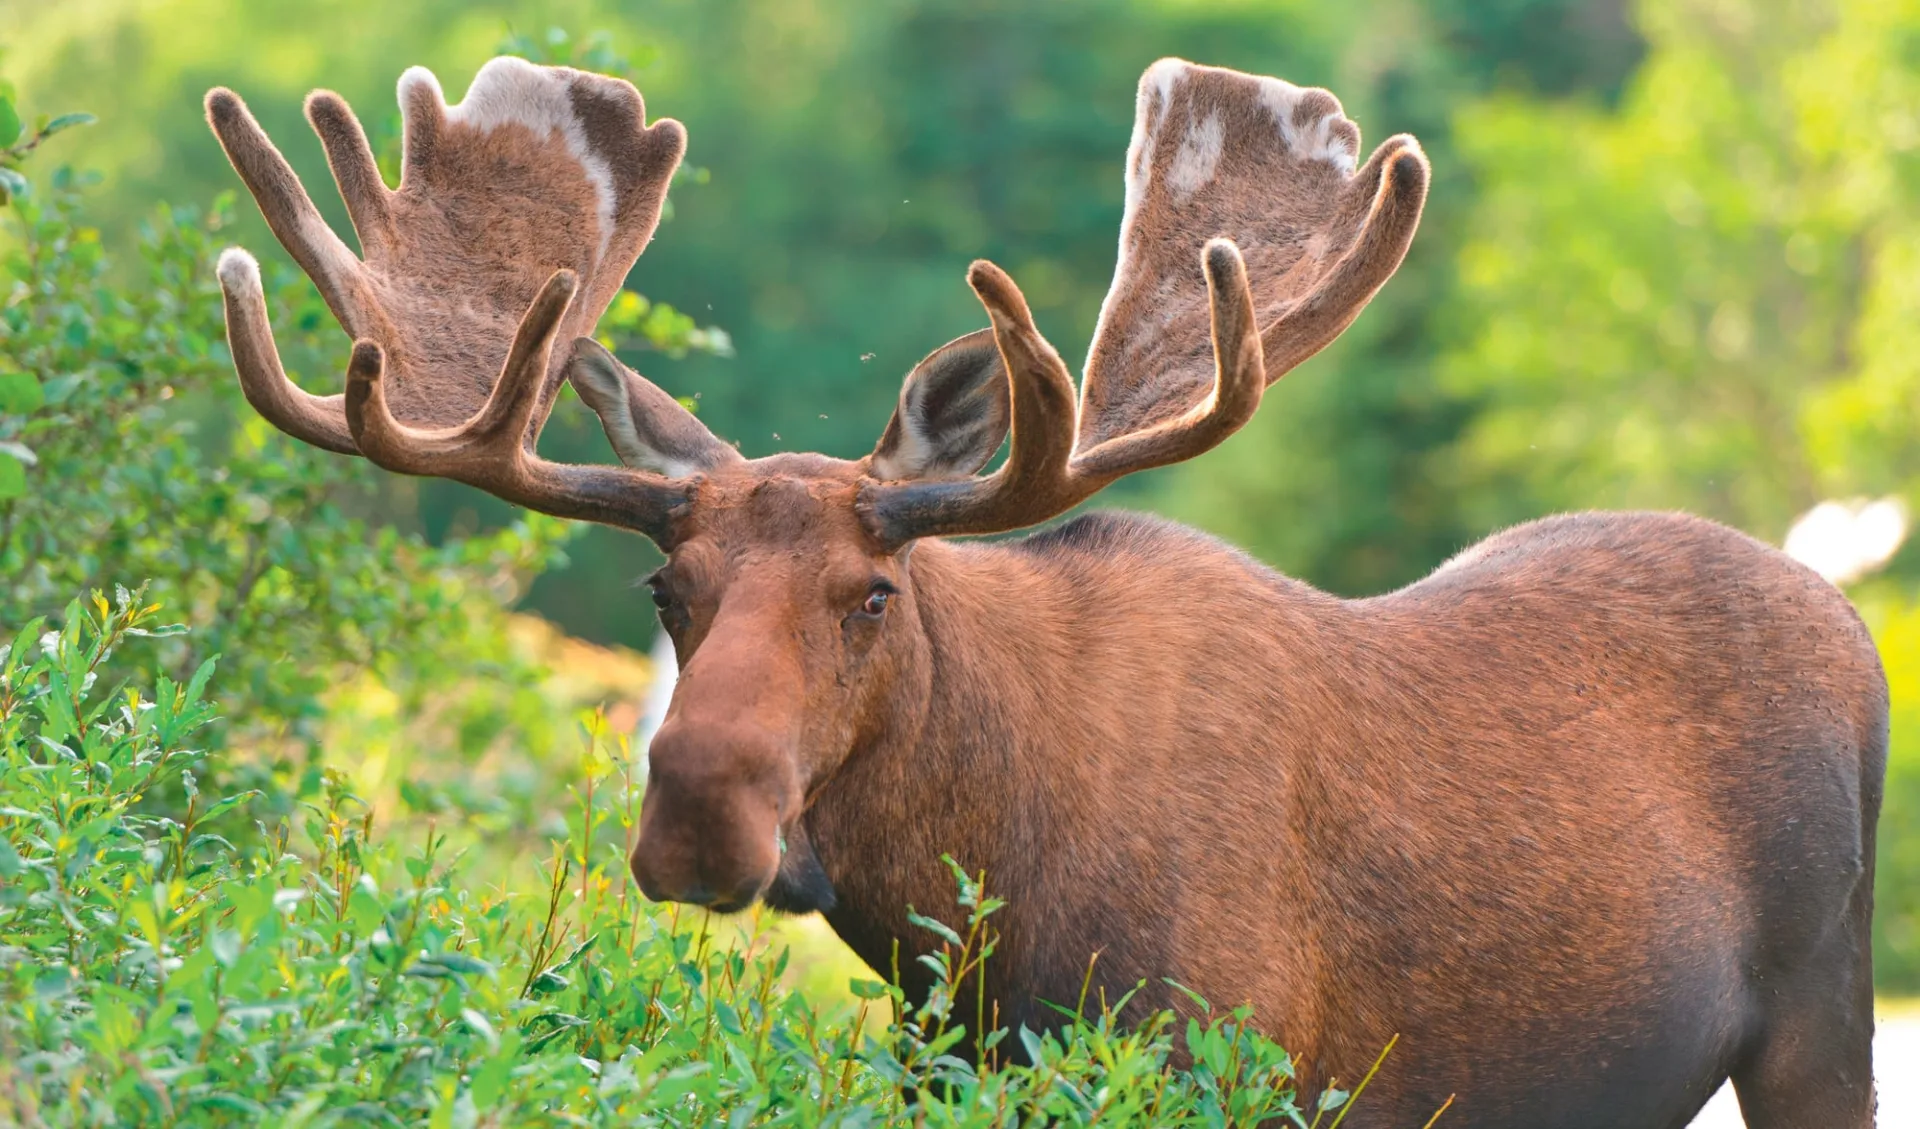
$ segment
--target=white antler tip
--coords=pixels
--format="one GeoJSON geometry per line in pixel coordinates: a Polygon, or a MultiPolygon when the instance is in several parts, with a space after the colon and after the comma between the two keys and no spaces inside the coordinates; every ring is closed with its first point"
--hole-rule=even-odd
{"type": "Polygon", "coordinates": [[[415,92],[423,89],[430,92],[435,100],[444,106],[445,100],[439,81],[432,71],[423,66],[413,66],[406,69],[399,78],[397,85],[397,97],[404,113],[411,104],[415,92]]]}
{"type": "Polygon", "coordinates": [[[1157,96],[1162,106],[1170,99],[1173,86],[1195,68],[1195,64],[1177,57],[1165,57],[1151,64],[1142,75],[1139,88],[1142,96],[1152,93],[1157,96]]]}
{"type": "Polygon", "coordinates": [[[222,252],[216,265],[216,274],[225,289],[236,294],[260,294],[262,290],[258,262],[253,256],[239,247],[229,247],[222,252]]]}

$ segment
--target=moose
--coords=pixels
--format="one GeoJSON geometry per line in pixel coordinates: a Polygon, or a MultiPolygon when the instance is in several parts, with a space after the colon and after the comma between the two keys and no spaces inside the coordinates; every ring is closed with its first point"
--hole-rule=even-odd
{"type": "Polygon", "coordinates": [[[1453,1121],[1484,1128],[1683,1127],[1729,1076],[1752,1129],[1873,1124],[1871,922],[1875,830],[1888,742],[1888,693],[1871,638],[1841,593],[1773,548],[1710,521],[1662,512],[1558,515],[1495,534],[1399,592],[1348,601],[1287,578],[1198,532],[1144,516],[1093,512],[1018,539],[954,540],[1020,530],[1062,515],[1123,475],[1200,456],[1248,422],[1270,384],[1335,339],[1400,265],[1421,218],[1430,166],[1413,137],[1394,136],[1360,162],[1360,132],[1330,92],[1168,58],[1144,71],[1125,171],[1118,263],[1078,389],[1007,273],[981,260],[966,275],[991,325],[937,348],[906,375],[890,423],[864,458],[791,453],[750,460],[588,336],[652,235],[687,136],[621,80],[503,57],[483,66],[458,105],[419,67],[402,75],[403,173],[389,189],[346,102],[321,90],[305,103],[358,236],[358,254],[334,233],[237,94],[217,88],[205,100],[210,125],[274,231],[353,339],[342,395],[309,394],[282,372],[255,259],[233,247],[218,262],[232,357],[249,403],[290,436],[400,473],[456,479],[531,510],[640,532],[667,555],[648,583],[681,673],[651,757],[632,875],[649,899],[820,914],[871,965],[913,973],[928,942],[905,924],[906,908],[951,902],[950,852],[1010,899],[986,985],[1004,1023],[1044,1028],[1089,975],[1115,997],[1144,980],[1134,1009],[1191,1008],[1174,983],[1256,1018],[1297,1055],[1302,1092],[1360,1075],[1394,1033],[1400,1044],[1350,1119],[1355,1126],[1417,1126],[1454,1093],[1453,1121]],[[620,465],[559,464],[535,450],[562,381],[599,416],[620,465]]]}

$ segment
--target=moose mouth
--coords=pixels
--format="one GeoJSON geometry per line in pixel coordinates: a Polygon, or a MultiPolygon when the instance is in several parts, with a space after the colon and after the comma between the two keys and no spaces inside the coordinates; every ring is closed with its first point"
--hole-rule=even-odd
{"type": "Polygon", "coordinates": [[[813,848],[803,823],[798,822],[784,834],[785,847],[780,864],[771,883],[760,897],[769,908],[782,913],[801,915],[818,912],[824,915],[833,909],[838,901],[831,881],[813,848]]]}

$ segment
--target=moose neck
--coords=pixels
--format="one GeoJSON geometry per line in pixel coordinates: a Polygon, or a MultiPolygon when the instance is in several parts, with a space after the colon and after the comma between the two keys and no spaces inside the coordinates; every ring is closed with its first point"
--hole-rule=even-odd
{"type": "Polygon", "coordinates": [[[953,922],[955,882],[940,856],[949,855],[975,873],[985,869],[992,892],[1027,902],[1039,892],[1041,858],[1059,839],[1055,803],[1064,802],[1042,750],[1058,718],[1035,719],[1069,677],[1070,643],[1058,631],[1063,595],[1013,547],[929,541],[915,546],[911,560],[915,607],[924,639],[888,710],[893,721],[854,753],[820,793],[805,820],[808,836],[836,895],[829,921],[849,945],[880,973],[889,975],[897,937],[902,974],[912,983],[920,971],[911,958],[926,945],[905,922],[908,906],[953,922]]]}
{"type": "MultiPolygon", "coordinates": [[[[853,950],[884,976],[897,967],[909,990],[925,985],[914,957],[934,940],[905,922],[909,907],[953,923],[955,886],[942,854],[986,876],[987,888],[1010,903],[994,920],[1003,938],[988,972],[989,991],[1007,1001],[1002,1020],[1041,1026],[1052,1013],[1030,1014],[1032,996],[1069,1003],[1077,998],[1096,949],[1101,955],[1092,983],[1116,998],[1146,974],[1156,978],[1141,1006],[1166,1006],[1157,976],[1177,974],[1177,908],[1195,892],[1180,885],[1193,860],[1173,857],[1168,841],[1202,806],[1179,794],[1141,794],[1160,773],[1143,770],[1144,761],[1206,755],[1214,740],[1185,720],[1211,696],[1210,678],[1199,674],[1208,628],[1163,605],[1198,572],[1211,591],[1261,589],[1269,622],[1240,627],[1298,639],[1313,635],[1277,622],[1313,610],[1276,597],[1296,589],[1307,606],[1335,600],[1272,574],[1192,532],[1161,524],[1143,539],[1135,518],[1098,515],[1019,543],[921,543],[912,555],[914,598],[926,641],[919,678],[904,680],[894,715],[907,720],[856,751],[816,798],[804,825],[837,902],[827,919],[853,950]]],[[[1278,782],[1289,769],[1276,756],[1266,770],[1278,782]]]]}

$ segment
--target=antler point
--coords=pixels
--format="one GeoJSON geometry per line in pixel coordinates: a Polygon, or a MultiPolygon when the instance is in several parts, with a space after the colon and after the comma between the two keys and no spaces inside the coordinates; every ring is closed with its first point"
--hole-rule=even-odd
{"type": "Polygon", "coordinates": [[[1203,250],[1203,258],[1205,266],[1212,275],[1217,276],[1232,271],[1235,265],[1243,260],[1236,243],[1230,237],[1216,236],[1207,240],[1203,250]]]}
{"type": "Polygon", "coordinates": [[[1429,177],[1428,164],[1418,148],[1396,154],[1391,163],[1387,178],[1393,192],[1400,196],[1417,196],[1424,191],[1429,177]]]}
{"type": "Polygon", "coordinates": [[[203,100],[204,109],[210,121],[223,122],[245,113],[244,102],[235,91],[224,86],[217,86],[208,90],[203,100]]]}
{"type": "Polygon", "coordinates": [[[259,292],[262,288],[257,260],[248,252],[236,245],[223,250],[216,264],[216,274],[225,289],[238,293],[259,292]]]}
{"type": "Polygon", "coordinates": [[[354,343],[348,370],[349,383],[375,383],[379,381],[384,371],[384,357],[382,348],[375,342],[362,338],[354,343]]]}
{"type": "Polygon", "coordinates": [[[303,109],[311,122],[315,115],[322,112],[333,114],[343,113],[350,114],[350,109],[342,96],[333,91],[325,89],[316,89],[308,93],[303,103],[303,109]]]}
{"type": "Polygon", "coordinates": [[[414,91],[423,89],[430,92],[440,105],[445,106],[444,92],[438,80],[432,71],[422,65],[408,67],[401,75],[397,83],[397,97],[404,115],[411,107],[411,96],[414,91]]]}

